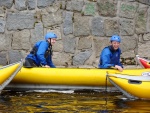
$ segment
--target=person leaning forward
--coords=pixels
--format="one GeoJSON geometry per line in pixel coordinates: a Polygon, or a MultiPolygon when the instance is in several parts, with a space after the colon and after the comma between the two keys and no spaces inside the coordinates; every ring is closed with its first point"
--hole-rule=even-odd
{"type": "Polygon", "coordinates": [[[115,68],[122,72],[123,70],[123,66],[120,62],[120,58],[121,50],[119,47],[121,42],[121,40],[120,36],[116,35],[113,35],[110,39],[110,46],[104,48],[101,53],[98,67],[101,68],[105,68],[103,69],[110,68],[115,68]]]}
{"type": "Polygon", "coordinates": [[[48,32],[45,36],[45,40],[43,40],[36,42],[36,43],[30,52],[25,59],[24,67],[48,67],[55,68],[55,66],[52,61],[52,45],[54,45],[56,41],[57,36],[55,36],[57,35],[51,32],[48,32]]]}

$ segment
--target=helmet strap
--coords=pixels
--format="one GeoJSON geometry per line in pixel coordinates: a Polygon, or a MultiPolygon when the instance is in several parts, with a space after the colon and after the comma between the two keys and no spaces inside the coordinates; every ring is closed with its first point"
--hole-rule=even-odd
{"type": "Polygon", "coordinates": [[[49,49],[51,56],[53,54],[51,41],[51,39],[50,37],[49,49]]]}
{"type": "Polygon", "coordinates": [[[51,38],[50,40],[50,44],[48,40],[46,40],[49,44],[48,49],[45,54],[45,58],[49,57],[48,56],[48,55],[52,55],[53,53],[52,49],[51,38]]]}

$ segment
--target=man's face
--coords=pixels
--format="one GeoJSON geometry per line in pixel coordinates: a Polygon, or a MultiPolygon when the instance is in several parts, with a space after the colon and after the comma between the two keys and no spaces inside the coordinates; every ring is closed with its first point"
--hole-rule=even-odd
{"type": "Polygon", "coordinates": [[[54,45],[56,41],[56,39],[54,38],[50,39],[49,37],[48,42],[52,44],[50,45],[54,45]]]}
{"type": "Polygon", "coordinates": [[[116,50],[119,48],[120,44],[120,43],[116,41],[112,41],[111,44],[115,51],[116,50]]]}

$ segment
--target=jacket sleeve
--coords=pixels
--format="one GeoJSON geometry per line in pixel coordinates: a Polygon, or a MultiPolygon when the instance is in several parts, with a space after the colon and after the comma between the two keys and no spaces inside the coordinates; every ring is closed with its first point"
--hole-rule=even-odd
{"type": "Polygon", "coordinates": [[[56,68],[57,67],[53,64],[52,59],[53,58],[49,55],[47,59],[47,61],[48,65],[52,68],[56,68]]]}
{"type": "Polygon", "coordinates": [[[110,60],[112,60],[110,58],[111,54],[109,50],[107,49],[103,49],[103,50],[100,56],[100,62],[102,63],[99,64],[99,68],[109,68],[114,67],[114,64],[110,64],[110,60]]]}
{"type": "Polygon", "coordinates": [[[46,61],[45,56],[44,56],[47,49],[48,49],[48,45],[47,42],[41,42],[41,45],[40,43],[36,56],[37,54],[38,61],[39,59],[40,64],[44,65],[48,65],[46,61]]]}

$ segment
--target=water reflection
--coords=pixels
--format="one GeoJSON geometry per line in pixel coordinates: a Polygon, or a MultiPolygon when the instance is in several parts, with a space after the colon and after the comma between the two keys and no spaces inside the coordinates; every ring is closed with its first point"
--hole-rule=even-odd
{"type": "MultiPolygon", "coordinates": [[[[126,106],[128,107],[123,111],[126,112],[135,112],[135,111],[139,113],[141,113],[145,112],[143,113],[148,112],[150,111],[150,100],[129,100],[127,101],[122,101],[122,103],[125,107],[126,106]]],[[[121,106],[120,107],[121,109],[121,106]]]]}
{"type": "Polygon", "coordinates": [[[86,91],[80,91],[70,92],[69,90],[69,93],[60,91],[42,92],[14,92],[6,91],[1,94],[0,99],[0,112],[9,112],[14,113],[18,112],[23,113],[33,112],[38,113],[55,112],[53,113],[63,112],[76,113],[80,112],[80,113],[84,112],[89,113],[110,113],[115,112],[113,113],[129,112],[138,111],[145,112],[150,110],[150,101],[138,100],[125,100],[121,98],[122,94],[117,92],[108,93],[104,92],[86,91]]]}

